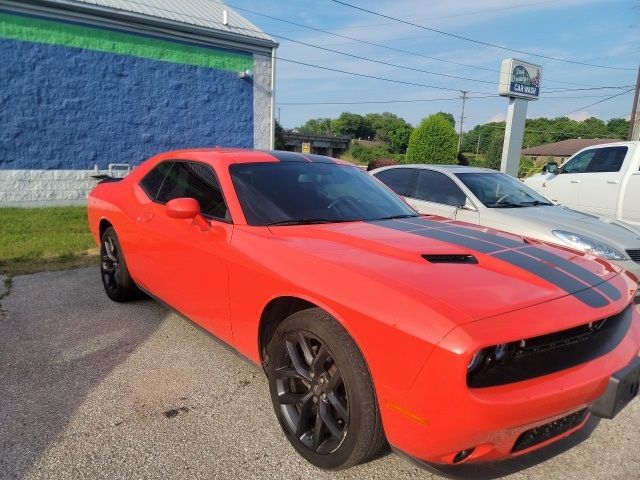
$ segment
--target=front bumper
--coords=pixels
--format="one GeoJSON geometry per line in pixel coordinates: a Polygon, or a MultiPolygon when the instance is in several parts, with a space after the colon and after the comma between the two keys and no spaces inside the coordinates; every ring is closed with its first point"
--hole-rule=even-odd
{"type": "MultiPolygon", "coordinates": [[[[493,387],[468,388],[465,381],[468,353],[483,346],[529,338],[558,329],[558,318],[586,318],[584,314],[567,298],[534,307],[523,311],[479,321],[453,330],[436,348],[410,390],[403,392],[384,392],[380,400],[385,429],[390,444],[396,449],[420,461],[436,464],[452,465],[457,463],[498,461],[525,454],[568,436],[583,427],[589,417],[588,409],[606,390],[611,376],[640,356],[640,310],[631,307],[632,319],[628,331],[616,347],[607,354],[571,368],[528,380],[493,387]],[[557,434],[528,448],[515,449],[516,443],[527,432],[564,422],[569,416],[575,423],[559,429],[557,434]],[[460,462],[456,455],[469,448],[474,451],[460,462]],[[586,411],[585,416],[573,418],[580,411],[586,411]]],[[[602,318],[619,312],[628,305],[634,292],[630,290],[624,304],[612,306],[618,311],[603,312],[601,308],[590,313],[602,318]]]]}

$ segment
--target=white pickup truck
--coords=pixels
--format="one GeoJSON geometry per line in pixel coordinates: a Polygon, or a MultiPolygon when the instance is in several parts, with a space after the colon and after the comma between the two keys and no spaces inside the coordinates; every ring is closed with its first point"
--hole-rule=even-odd
{"type": "Polygon", "coordinates": [[[598,214],[619,220],[640,228],[640,141],[611,143],[587,147],[573,155],[559,169],[549,164],[543,173],[526,179],[525,183],[553,201],[576,209],[598,214]]]}

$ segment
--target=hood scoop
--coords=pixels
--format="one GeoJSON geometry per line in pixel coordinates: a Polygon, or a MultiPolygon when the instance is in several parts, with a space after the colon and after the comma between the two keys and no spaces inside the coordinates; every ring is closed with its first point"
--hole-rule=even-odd
{"type": "Polygon", "coordinates": [[[422,257],[426,260],[431,263],[461,264],[478,264],[476,257],[470,254],[423,254],[422,257]]]}

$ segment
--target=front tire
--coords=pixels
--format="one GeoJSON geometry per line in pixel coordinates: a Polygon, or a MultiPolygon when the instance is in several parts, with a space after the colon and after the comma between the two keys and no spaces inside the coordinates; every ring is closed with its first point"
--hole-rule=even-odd
{"type": "Polygon", "coordinates": [[[141,297],[141,292],[135,284],[128,271],[120,243],[114,228],[109,226],[104,232],[101,238],[101,247],[100,251],[101,263],[101,275],[103,286],[108,297],[112,300],[118,302],[123,302],[135,299],[141,297]]]}
{"type": "Polygon", "coordinates": [[[326,469],[342,469],[364,462],[377,454],[385,443],[385,439],[374,391],[369,372],[358,348],[346,331],[322,309],[316,308],[294,313],[279,325],[270,344],[267,370],[272,401],[278,419],[289,442],[303,457],[315,466],[326,469]]]}

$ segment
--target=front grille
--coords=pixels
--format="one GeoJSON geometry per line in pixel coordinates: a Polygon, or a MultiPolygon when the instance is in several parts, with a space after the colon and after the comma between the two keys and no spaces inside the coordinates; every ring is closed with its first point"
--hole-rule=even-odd
{"type": "Polygon", "coordinates": [[[633,249],[631,250],[627,250],[627,253],[632,260],[636,262],[640,263],[640,249],[633,249]]]}
{"type": "Polygon", "coordinates": [[[525,339],[508,361],[501,363],[489,357],[483,370],[466,375],[468,387],[479,388],[497,386],[535,378],[580,365],[612,351],[623,339],[631,324],[633,306],[631,305],[620,313],[599,321],[551,334],[525,339]]]}
{"type": "Polygon", "coordinates": [[[511,453],[515,453],[529,448],[544,442],[560,435],[580,425],[585,419],[588,413],[588,408],[579,411],[549,423],[528,430],[521,434],[516,441],[511,453]]]}

